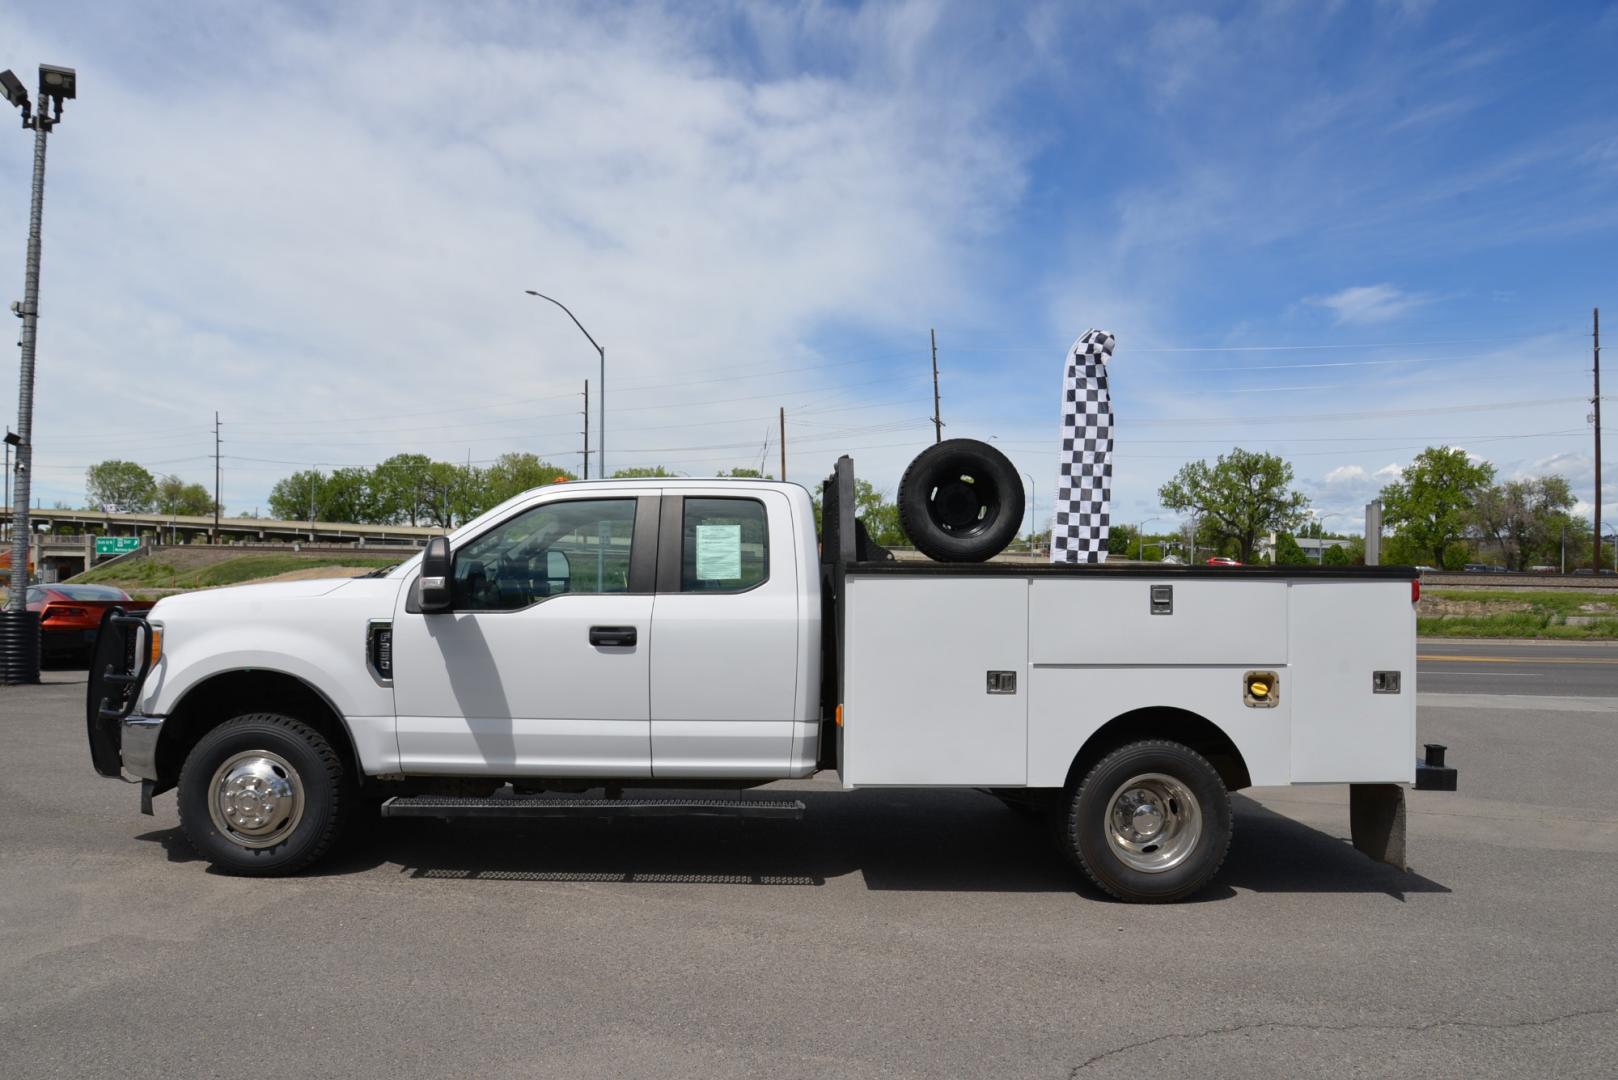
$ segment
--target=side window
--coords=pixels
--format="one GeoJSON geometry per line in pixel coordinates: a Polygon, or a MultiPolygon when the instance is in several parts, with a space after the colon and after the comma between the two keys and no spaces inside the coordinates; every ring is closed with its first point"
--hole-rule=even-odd
{"type": "Polygon", "coordinates": [[[25,603],[30,605],[42,602],[44,598],[44,593],[42,589],[36,588],[29,588],[25,595],[25,603]]]}
{"type": "Polygon", "coordinates": [[[563,593],[627,592],[636,500],[632,499],[588,499],[545,504],[519,515],[472,541],[455,553],[452,601],[456,610],[515,610],[563,593]]]}
{"type": "Polygon", "coordinates": [[[681,591],[738,591],[748,589],[768,579],[769,563],[767,515],[762,503],[754,499],[736,498],[688,498],[684,500],[683,519],[681,591]]]}

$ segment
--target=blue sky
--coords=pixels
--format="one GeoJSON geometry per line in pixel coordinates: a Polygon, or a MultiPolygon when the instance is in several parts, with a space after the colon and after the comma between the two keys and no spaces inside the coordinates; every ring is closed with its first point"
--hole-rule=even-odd
{"type": "MultiPolygon", "coordinates": [[[[29,75],[39,60],[78,67],[82,94],[52,138],[41,323],[37,489],[45,500],[83,501],[83,466],[111,455],[210,482],[213,410],[224,415],[226,507],[261,508],[274,479],[306,464],[369,464],[399,449],[474,462],[525,449],[577,466],[577,394],[596,358],[562,314],[522,295],[531,287],[562,297],[608,348],[608,466],[661,463],[691,474],[778,459],[772,420],[786,407],[790,478],[811,482],[847,450],[886,489],[931,434],[928,329],[937,328],[947,433],[996,438],[1033,481],[1046,517],[1053,480],[1063,350],[1091,325],[1116,333],[1117,517],[1169,524],[1155,490],[1182,462],[1243,446],[1286,454],[1331,528],[1357,527],[1360,506],[1425,444],[1451,443],[1493,461],[1504,477],[1559,471],[1590,502],[1589,309],[1605,305],[1618,336],[1618,83],[1610,77],[1618,14],[1613,4],[1274,3],[1245,4],[493,5],[451,13],[443,5],[268,6],[55,4],[0,13],[1,62],[29,75]]],[[[20,131],[0,146],[1,277],[20,296],[30,146],[20,131]]],[[[1608,439],[1606,518],[1618,523],[1618,474],[1608,439]]]]}

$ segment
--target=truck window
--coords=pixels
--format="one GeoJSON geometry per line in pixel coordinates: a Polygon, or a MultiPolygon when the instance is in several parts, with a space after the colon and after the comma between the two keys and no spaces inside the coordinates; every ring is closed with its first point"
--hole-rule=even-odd
{"type": "Polygon", "coordinates": [[[630,499],[585,499],[544,504],[507,521],[463,546],[455,555],[453,587],[455,610],[516,610],[563,593],[627,592],[636,500],[630,499]]]}
{"type": "Polygon", "coordinates": [[[681,592],[741,591],[752,588],[768,579],[768,527],[765,507],[759,500],[739,498],[688,498],[684,500],[683,520],[681,592]]]}

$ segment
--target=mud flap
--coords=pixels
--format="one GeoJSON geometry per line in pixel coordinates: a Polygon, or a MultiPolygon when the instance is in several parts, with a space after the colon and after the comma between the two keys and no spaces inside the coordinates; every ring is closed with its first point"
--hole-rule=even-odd
{"type": "Polygon", "coordinates": [[[1353,846],[1372,859],[1394,867],[1402,871],[1407,869],[1406,854],[1406,811],[1404,786],[1397,784],[1350,784],[1350,821],[1353,846]]]}

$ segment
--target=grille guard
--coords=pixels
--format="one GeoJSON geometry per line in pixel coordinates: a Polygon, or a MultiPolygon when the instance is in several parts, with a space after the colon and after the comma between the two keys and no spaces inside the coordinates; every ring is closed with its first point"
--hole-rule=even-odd
{"type": "Polygon", "coordinates": [[[121,776],[121,722],[133,712],[152,665],[151,651],[152,627],[144,615],[130,613],[115,605],[104,614],[93,652],[88,681],[86,706],[88,735],[93,762],[97,772],[104,776],[121,776]]]}

